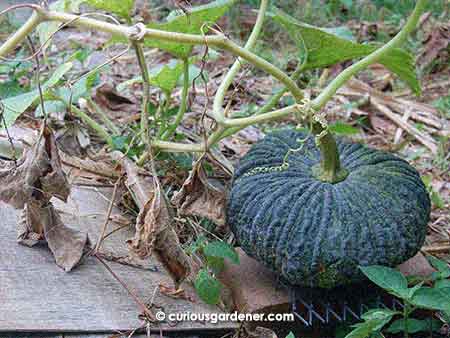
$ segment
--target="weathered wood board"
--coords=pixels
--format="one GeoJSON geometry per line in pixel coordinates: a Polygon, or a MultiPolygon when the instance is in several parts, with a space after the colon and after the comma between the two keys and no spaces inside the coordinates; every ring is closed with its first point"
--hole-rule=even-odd
{"type": "MultiPolygon", "coordinates": [[[[110,334],[86,334],[76,335],[68,334],[70,335],[60,333],[56,334],[34,333],[22,333],[4,334],[0,333],[0,338],[129,338],[129,334],[123,335],[117,334],[108,333],[110,334]]],[[[197,335],[173,333],[169,333],[169,335],[152,334],[149,336],[142,334],[134,334],[131,338],[218,338],[224,336],[220,332],[220,336],[213,333],[208,333],[197,335]]]]}
{"type": "MultiPolygon", "coordinates": [[[[56,265],[52,256],[46,245],[29,248],[16,243],[16,228],[20,211],[0,202],[0,332],[113,332],[133,329],[143,324],[138,317],[140,311],[130,296],[105,268],[93,257],[87,258],[83,264],[70,273],[66,273],[56,265]]],[[[68,204],[54,201],[55,207],[59,210],[66,225],[86,231],[94,243],[103,223],[111,194],[111,189],[98,189],[74,186],[68,204]]],[[[172,287],[171,280],[162,268],[156,272],[108,262],[113,271],[145,302],[149,300],[160,283],[172,287]]],[[[154,303],[164,307],[165,313],[184,312],[204,313],[221,311],[217,308],[208,306],[200,301],[175,300],[157,293],[154,303]]],[[[133,234],[133,225],[108,237],[104,244],[103,249],[117,256],[126,256],[128,252],[125,242],[133,234]]],[[[173,327],[162,323],[161,328],[169,331],[202,330],[231,327],[237,324],[227,323],[214,324],[195,322],[182,322],[173,327]]],[[[189,295],[195,298],[195,291],[186,282],[183,286],[189,295]]],[[[149,267],[158,266],[156,261],[146,262],[149,267]]],[[[155,326],[155,332],[159,332],[159,328],[155,326]]]]}
{"type": "MultiPolygon", "coordinates": [[[[128,338],[129,335],[111,334],[84,334],[78,335],[55,333],[56,334],[34,333],[24,333],[2,334],[0,331],[0,338],[128,338]]],[[[146,335],[140,334],[136,334],[131,337],[134,338],[210,338],[223,337],[208,334],[194,335],[182,334],[182,335],[175,333],[170,333],[170,337],[169,335],[160,336],[160,334],[151,334],[150,337],[146,335]]]]}

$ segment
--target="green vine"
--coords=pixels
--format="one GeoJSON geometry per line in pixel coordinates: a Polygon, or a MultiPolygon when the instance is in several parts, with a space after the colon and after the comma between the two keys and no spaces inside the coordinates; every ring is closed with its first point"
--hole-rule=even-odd
{"type": "MultiPolygon", "coordinates": [[[[211,135],[205,137],[202,143],[186,144],[168,141],[182,120],[187,107],[187,75],[184,83],[181,106],[173,124],[161,136],[150,139],[148,120],[148,103],[142,105],[142,136],[146,145],[163,151],[180,152],[203,152],[209,149],[223,138],[247,126],[270,121],[292,114],[302,114],[308,116],[315,110],[312,116],[312,131],[316,135],[315,140],[322,157],[320,167],[315,169],[316,177],[321,180],[332,183],[338,182],[346,177],[346,171],[340,165],[336,143],[329,129],[323,113],[318,113],[339,89],[353,76],[371,64],[378,62],[402,44],[410,33],[414,30],[427,4],[427,0],[418,0],[413,12],[400,32],[385,45],[371,53],[343,71],[325,87],[319,95],[310,102],[302,101],[303,93],[295,81],[301,72],[303,63],[291,77],[274,65],[252,52],[262,28],[266,12],[269,6],[269,0],[261,0],[258,17],[248,40],[243,47],[230,40],[223,32],[211,29],[215,33],[206,35],[190,34],[146,27],[143,23],[132,26],[115,24],[94,19],[81,15],[53,11],[37,5],[25,5],[35,11],[28,21],[0,46],[0,58],[4,57],[18,46],[37,26],[46,22],[58,22],[72,26],[110,33],[116,37],[130,41],[136,50],[139,62],[145,77],[147,70],[141,45],[147,41],[167,43],[177,43],[186,46],[201,45],[227,51],[238,58],[228,72],[215,95],[212,114],[217,126],[211,135]],[[278,93],[253,116],[240,118],[228,118],[222,108],[226,93],[244,61],[273,76],[286,87],[278,93]],[[284,108],[271,111],[286,90],[292,94],[297,103],[284,108]]],[[[98,123],[85,117],[94,129],[100,131],[100,136],[110,144],[111,138],[98,123]]],[[[185,55],[184,74],[189,73],[185,55]]],[[[148,95],[144,95],[144,101],[148,101],[148,95]]],[[[144,92],[149,92],[147,86],[144,92]]],[[[143,83],[147,85],[147,78],[143,83]]]]}

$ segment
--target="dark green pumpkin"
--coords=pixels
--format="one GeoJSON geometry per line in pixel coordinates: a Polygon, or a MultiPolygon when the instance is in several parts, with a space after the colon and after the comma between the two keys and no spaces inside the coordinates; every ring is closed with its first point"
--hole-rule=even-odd
{"type": "Polygon", "coordinates": [[[313,176],[312,168],[320,162],[320,154],[312,136],[305,141],[305,134],[294,130],[284,130],[266,136],[262,141],[254,145],[247,155],[242,158],[235,174],[227,208],[227,221],[244,251],[278,274],[282,279],[291,284],[312,287],[329,288],[362,280],[362,276],[357,266],[378,265],[395,266],[415,255],[424,243],[430,211],[430,200],[426,189],[417,171],[406,162],[392,154],[369,148],[361,144],[349,143],[337,138],[342,167],[350,173],[343,181],[333,184],[320,181],[313,176]]]}

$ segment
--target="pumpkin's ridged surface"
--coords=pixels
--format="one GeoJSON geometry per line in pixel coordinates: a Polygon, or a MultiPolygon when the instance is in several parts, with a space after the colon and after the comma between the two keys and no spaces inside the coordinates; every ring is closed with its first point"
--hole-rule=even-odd
{"type": "Polygon", "coordinates": [[[362,276],[358,270],[358,265],[379,265],[396,266],[414,255],[421,247],[425,238],[430,209],[428,194],[416,170],[405,161],[391,154],[369,148],[362,145],[337,140],[342,166],[350,172],[344,181],[334,184],[318,181],[310,169],[320,161],[320,155],[312,136],[305,141],[305,134],[292,130],[284,130],[267,136],[253,147],[241,161],[236,171],[227,208],[227,221],[244,251],[278,273],[287,282],[294,285],[328,288],[360,280],[362,276]],[[302,144],[301,150],[290,151],[287,160],[289,167],[281,167],[289,149],[299,149],[302,144]]]}

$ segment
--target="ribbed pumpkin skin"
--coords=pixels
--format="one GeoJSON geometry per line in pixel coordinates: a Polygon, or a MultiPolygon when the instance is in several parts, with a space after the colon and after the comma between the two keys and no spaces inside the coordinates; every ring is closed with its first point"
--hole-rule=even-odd
{"type": "Polygon", "coordinates": [[[298,140],[305,138],[305,134],[292,130],[284,130],[266,136],[262,141],[254,145],[247,155],[242,158],[235,174],[227,208],[227,221],[244,251],[280,275],[282,279],[293,285],[324,288],[329,288],[362,280],[362,276],[357,267],[377,264],[395,267],[414,255],[423,245],[430,212],[430,201],[427,191],[416,170],[405,161],[389,153],[371,149],[365,146],[337,139],[342,166],[350,172],[345,180],[334,184],[322,182],[313,177],[311,168],[320,161],[320,155],[312,136],[306,141],[300,151],[290,153],[288,157],[289,167],[279,171],[255,173],[255,168],[265,167],[270,168],[280,166],[289,149],[298,149],[301,144],[298,140]]]}

